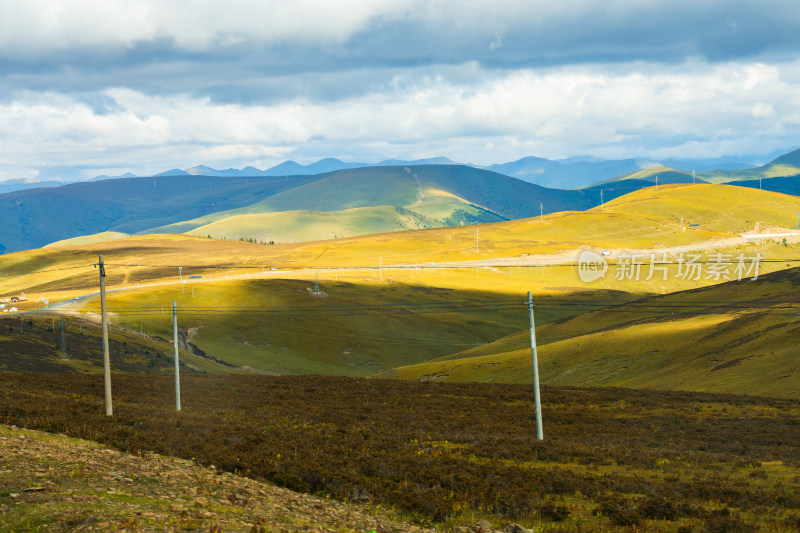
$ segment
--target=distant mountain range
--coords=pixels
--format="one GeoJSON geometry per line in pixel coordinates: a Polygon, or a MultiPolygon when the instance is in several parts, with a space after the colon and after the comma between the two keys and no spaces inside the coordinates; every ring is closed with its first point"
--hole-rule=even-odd
{"type": "Polygon", "coordinates": [[[260,170],[251,166],[240,169],[231,168],[223,170],[218,170],[202,165],[184,169],[171,169],[155,175],[160,176],[193,175],[224,177],[248,177],[271,176],[313,175],[340,170],[369,167],[408,165],[429,165],[433,164],[452,165],[457,163],[444,157],[437,157],[410,161],[402,160],[387,160],[373,164],[354,162],[344,162],[334,158],[326,158],[308,165],[302,165],[290,160],[265,170],[260,170]]]}
{"type": "MultiPolygon", "coordinates": [[[[559,160],[553,160],[530,156],[511,162],[486,166],[468,165],[481,168],[549,188],[569,189],[587,187],[606,180],[653,168],[662,167],[685,172],[718,176],[745,176],[756,165],[738,161],[731,161],[723,159],[699,160],[669,160],[635,159],[605,160],[575,157],[559,160]]],[[[447,165],[460,164],[444,157],[437,157],[410,161],[400,160],[388,160],[372,164],[357,162],[346,162],[333,158],[327,158],[308,165],[302,165],[292,161],[287,161],[265,170],[248,167],[237,169],[216,170],[205,166],[198,166],[185,169],[173,169],[159,173],[158,176],[175,175],[195,175],[237,177],[300,175],[312,175],[339,170],[368,167],[408,165],[447,165]]]]}
{"type": "Polygon", "coordinates": [[[13,184],[26,188],[0,194],[0,253],[36,248],[59,241],[99,234],[109,238],[133,234],[182,233],[219,238],[238,238],[281,242],[335,238],[390,231],[494,222],[565,210],[584,210],[653,184],[705,182],[726,183],[799,195],[800,149],[758,167],[744,170],[721,170],[699,173],[665,167],[651,161],[638,160],[557,162],[534,157],[491,167],[504,172],[456,164],[444,158],[407,162],[387,161],[373,165],[325,159],[306,167],[290,161],[263,171],[254,168],[217,170],[204,166],[170,170],[151,177],[124,176],[39,188],[29,181],[13,184]],[[531,182],[537,176],[552,182],[569,182],[570,188],[544,187],[531,182]],[[508,174],[528,176],[523,180],[508,174]]]}
{"type": "MultiPolygon", "coordinates": [[[[660,162],[644,159],[602,160],[590,158],[572,158],[561,160],[552,160],[536,157],[526,157],[516,161],[486,166],[468,165],[477,168],[482,168],[549,188],[569,189],[585,187],[612,178],[656,167],[666,167],[677,170],[703,172],[717,170],[721,172],[740,171],[754,166],[739,162],[727,162],[722,160],[698,161],[689,161],[670,160],[660,162]]],[[[157,174],[158,176],[193,175],[228,177],[282,176],[291,175],[312,175],[339,170],[368,167],[410,165],[447,165],[460,164],[444,157],[408,161],[404,160],[387,160],[372,164],[357,162],[346,162],[333,158],[326,158],[308,165],[302,165],[292,161],[287,161],[265,170],[260,170],[251,166],[240,169],[233,168],[218,170],[202,165],[184,169],[171,169],[157,174]]]]}
{"type": "MultiPolygon", "coordinates": [[[[656,167],[664,167],[680,171],[704,174],[703,178],[712,181],[727,181],[731,179],[748,179],[784,175],[786,159],[795,160],[794,156],[787,154],[768,164],[776,167],[770,176],[763,175],[755,163],[736,158],[722,158],[699,160],[666,160],[640,159],[603,160],[598,158],[577,156],[556,160],[534,157],[525,157],[516,161],[485,166],[467,164],[476,168],[482,168],[546,187],[565,189],[587,187],[603,181],[656,167]]],[[[307,165],[303,165],[290,160],[264,170],[249,166],[240,169],[230,168],[219,170],[203,165],[183,169],[175,168],[159,172],[155,176],[186,176],[245,177],[314,175],[340,170],[368,167],[410,165],[446,165],[461,164],[444,157],[413,160],[387,160],[376,163],[345,162],[335,158],[326,158],[307,165]]],[[[0,193],[37,187],[59,186],[66,183],[54,180],[42,181],[34,179],[0,181],[0,193]]],[[[118,176],[102,175],[96,176],[86,181],[141,177],[129,172],[118,176]]]]}

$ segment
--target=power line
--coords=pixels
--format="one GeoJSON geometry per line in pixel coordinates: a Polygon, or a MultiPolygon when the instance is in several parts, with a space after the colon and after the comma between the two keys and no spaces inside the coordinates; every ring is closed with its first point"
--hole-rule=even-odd
{"type": "MultiPolygon", "coordinates": [[[[449,263],[382,265],[382,269],[394,269],[398,270],[415,269],[440,270],[444,269],[503,268],[573,268],[580,265],[577,261],[561,262],[556,263],[548,262],[543,258],[540,264],[522,264],[492,263],[488,260],[479,265],[465,263],[455,264],[449,263]]],[[[180,267],[195,271],[218,270],[250,270],[254,273],[271,272],[264,269],[263,264],[245,265],[238,264],[220,265],[169,265],[106,263],[105,267],[146,268],[155,270],[162,269],[176,269],[180,267]]],[[[325,271],[353,271],[368,270],[378,268],[374,265],[339,267],[334,266],[320,267],[313,267],[305,265],[292,265],[285,267],[290,272],[313,269],[325,271]]],[[[657,265],[698,265],[715,264],[719,265],[738,264],[738,256],[723,260],[712,260],[708,259],[688,261],[657,261],[657,265]]],[[[19,273],[9,274],[5,277],[13,277],[91,268],[95,264],[90,264],[29,271],[19,273]]],[[[800,258],[769,259],[761,257],[758,263],[800,263],[800,258]]],[[[628,253],[624,258],[639,257],[644,259],[663,252],[628,253]]],[[[606,259],[609,265],[619,265],[618,257],[606,259]]],[[[648,266],[649,262],[635,263],[630,266],[648,266]]],[[[744,257],[745,260],[752,260],[752,257],[744,257]]]]}
{"type": "MultiPolygon", "coordinates": [[[[523,305],[520,301],[490,302],[434,303],[411,305],[323,306],[302,306],[271,308],[265,307],[231,307],[193,306],[181,308],[182,314],[190,316],[217,316],[234,315],[244,317],[278,317],[301,318],[373,316],[432,314],[506,310],[510,311],[520,309],[523,305]]],[[[561,310],[568,308],[581,308],[585,312],[599,312],[638,313],[642,314],[689,313],[721,314],[740,311],[762,310],[770,314],[797,314],[800,310],[800,302],[786,301],[755,301],[747,302],[735,301],[675,302],[623,302],[580,300],[542,300],[536,305],[538,309],[561,310]]],[[[162,316],[161,307],[134,306],[114,309],[114,314],[126,316],[162,316]]]]}

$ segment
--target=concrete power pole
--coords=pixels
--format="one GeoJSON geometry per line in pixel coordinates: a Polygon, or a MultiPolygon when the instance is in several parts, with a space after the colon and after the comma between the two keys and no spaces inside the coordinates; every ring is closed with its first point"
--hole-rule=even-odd
{"type": "Polygon", "coordinates": [[[111,388],[110,363],[108,331],[108,325],[105,286],[105,281],[106,275],[103,260],[103,256],[101,255],[98,263],[100,279],[101,317],[104,358],[104,374],[105,396],[106,416],[112,416],[113,412],[111,388]]]}
{"type": "Polygon", "coordinates": [[[532,357],[532,364],[535,404],[535,412],[537,431],[537,440],[543,440],[543,432],[539,381],[538,366],[537,347],[535,333],[535,328],[532,293],[529,290],[527,304],[529,313],[530,327],[530,333],[532,357]]]}
{"type": "Polygon", "coordinates": [[[180,390],[179,354],[178,328],[177,325],[177,312],[176,301],[173,301],[172,315],[174,343],[174,366],[175,382],[176,404],[176,411],[181,411],[180,390]]]}

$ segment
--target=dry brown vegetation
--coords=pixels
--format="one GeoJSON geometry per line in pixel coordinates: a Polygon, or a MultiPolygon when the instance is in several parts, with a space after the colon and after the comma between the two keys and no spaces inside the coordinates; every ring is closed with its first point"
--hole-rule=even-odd
{"type": "Polygon", "coordinates": [[[123,450],[156,452],[190,459],[308,493],[396,507],[420,522],[465,526],[481,515],[499,523],[512,520],[552,531],[621,530],[631,527],[649,531],[793,531],[800,522],[800,451],[796,444],[800,431],[800,401],[726,395],[613,389],[544,388],[545,441],[536,442],[530,387],[515,385],[420,383],[328,377],[185,376],[182,413],[175,413],[170,375],[119,374],[114,377],[115,417],[104,417],[101,378],[89,375],[1,374],[0,422],[95,440],[123,450]]]}
{"type": "Polygon", "coordinates": [[[42,531],[70,533],[86,531],[212,531],[216,533],[250,531],[262,533],[286,531],[344,532],[371,531],[381,527],[390,531],[421,532],[422,528],[393,520],[385,511],[364,505],[347,504],[298,493],[196,464],[192,461],[150,454],[127,454],[88,441],[0,425],[0,497],[8,504],[0,504],[0,532],[42,531]]]}

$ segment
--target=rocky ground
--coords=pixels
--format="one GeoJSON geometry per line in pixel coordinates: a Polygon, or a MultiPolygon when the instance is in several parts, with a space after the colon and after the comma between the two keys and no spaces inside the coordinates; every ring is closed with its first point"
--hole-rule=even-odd
{"type": "Polygon", "coordinates": [[[304,495],[261,482],[199,466],[195,462],[149,454],[141,456],[118,452],[94,443],[51,434],[0,425],[0,531],[261,531],[412,532],[432,531],[399,520],[386,510],[364,505],[350,504],[304,495]]]}

